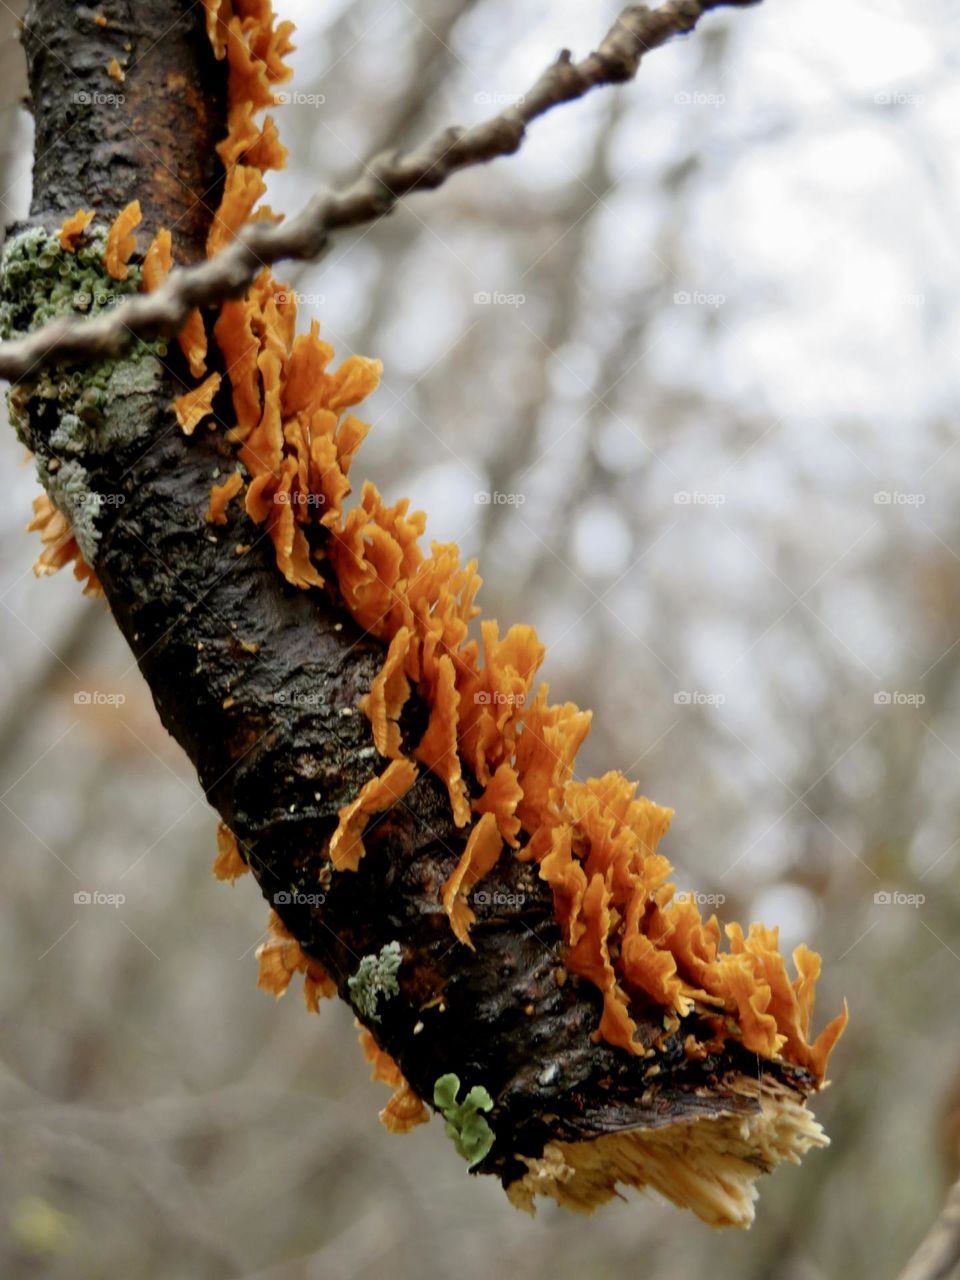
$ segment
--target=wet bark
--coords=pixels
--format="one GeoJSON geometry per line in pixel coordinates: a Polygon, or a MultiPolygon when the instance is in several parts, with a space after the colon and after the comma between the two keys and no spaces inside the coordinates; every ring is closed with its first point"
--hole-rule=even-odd
{"type": "MultiPolygon", "coordinates": [[[[488,1119],[497,1141],[479,1168],[509,1181],[525,1171],[516,1154],[538,1155],[549,1138],[572,1139],[756,1105],[723,1087],[727,1073],[757,1074],[756,1059],[729,1046],[722,1056],[686,1063],[681,1045],[696,1016],[666,1040],[655,1079],[644,1076],[651,1062],[593,1041],[602,1001],[594,986],[567,975],[551,895],[532,867],[505,856],[485,883],[489,901],[476,904],[475,953],[455,940],[439,900],[440,889],[461,854],[466,835],[454,827],[444,786],[425,774],[401,803],[368,829],[359,872],[333,873],[325,850],[339,811],[382,766],[357,703],[384,660],[382,644],[361,633],[330,591],[297,591],[282,580],[271,543],[234,502],[227,527],[208,526],[203,517],[215,475],[235,464],[221,431],[182,436],[169,407],[187,375],[177,353],[170,353],[160,388],[141,400],[139,433],[126,444],[103,446],[111,431],[91,432],[81,458],[94,492],[123,500],[103,503],[95,567],[117,623],[131,646],[165,725],[193,761],[210,802],[237,836],[264,893],[303,948],[325,966],[345,1000],[360,959],[393,941],[401,943],[400,995],[383,1002],[368,1026],[428,1103],[437,1077],[453,1071],[467,1088],[481,1083],[495,1100],[488,1119]],[[323,896],[322,903],[297,903],[296,894],[323,896]]],[[[110,1],[94,9],[51,0],[33,0],[24,36],[37,129],[33,222],[52,231],[81,204],[108,220],[133,197],[143,204],[142,249],[158,225],[172,226],[183,256],[200,256],[209,213],[219,198],[214,144],[224,130],[224,72],[206,45],[202,7],[187,0],[110,1]],[[124,100],[92,109],[75,95],[115,93],[124,100]],[[113,56],[127,65],[122,85],[104,71],[113,56]]],[[[55,460],[56,401],[28,401],[25,436],[42,462],[55,460]]],[[[663,1035],[662,1009],[633,1008],[646,1044],[663,1035]]],[[[412,740],[425,728],[426,709],[414,699],[407,708],[405,731],[412,740]]],[[[801,1093],[810,1082],[790,1071],[801,1093]]]]}

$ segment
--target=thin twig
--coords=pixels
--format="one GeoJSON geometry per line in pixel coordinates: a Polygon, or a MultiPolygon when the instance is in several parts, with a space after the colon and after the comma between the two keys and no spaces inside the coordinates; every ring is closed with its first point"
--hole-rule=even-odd
{"type": "Polygon", "coordinates": [[[705,12],[723,6],[745,7],[757,0],[668,0],[656,9],[639,4],[625,8],[596,51],[577,63],[566,50],[543,72],[528,93],[500,113],[470,128],[448,127],[414,151],[405,154],[385,153],[371,161],[357,180],[343,190],[319,192],[292,220],[280,226],[261,222],[248,223],[229,247],[205,263],[173,271],[165,284],[154,293],[136,295],[95,319],[59,318],[26,337],[0,344],[0,378],[16,381],[55,360],[118,356],[136,339],[176,334],[194,307],[217,304],[244,291],[262,267],[282,259],[313,260],[321,255],[335,231],[374,222],[386,216],[402,198],[416,190],[436,189],[458,170],[517,152],[530,123],[558,105],[581,98],[594,87],[626,82],[635,77],[643,55],[678,34],[691,32],[705,12]]]}
{"type": "Polygon", "coordinates": [[[899,1280],[948,1280],[960,1263],[960,1180],[951,1189],[943,1210],[900,1275],[899,1280]]]}

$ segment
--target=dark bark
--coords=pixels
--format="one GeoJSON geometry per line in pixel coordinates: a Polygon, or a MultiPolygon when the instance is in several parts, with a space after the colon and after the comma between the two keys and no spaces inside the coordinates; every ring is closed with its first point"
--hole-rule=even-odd
{"type": "Polygon", "coordinates": [[[220,130],[225,108],[225,73],[200,33],[203,7],[169,0],[114,0],[90,5],[58,0],[31,4],[23,32],[36,129],[33,212],[58,223],[81,206],[106,214],[140,198],[144,219],[141,232],[150,237],[161,223],[176,223],[177,247],[185,261],[202,257],[207,226],[219,202],[220,168],[211,140],[220,130]],[[107,72],[114,57],[127,78],[120,82],[107,72]],[[104,27],[96,23],[98,14],[108,19],[104,27]]]}
{"type": "MultiPolygon", "coordinates": [[[[367,831],[367,854],[356,873],[332,873],[325,849],[339,810],[382,765],[357,704],[383,661],[383,645],[361,634],[331,593],[296,591],[278,573],[272,545],[234,503],[225,529],[205,525],[204,514],[216,469],[234,466],[221,433],[180,434],[169,407],[184,371],[171,355],[160,388],[141,400],[141,434],[117,448],[110,430],[90,434],[81,459],[95,491],[124,501],[103,507],[95,568],[167,728],[193,760],[208,798],[240,841],[268,901],[279,891],[326,895],[322,905],[277,904],[278,912],[303,949],[326,966],[344,998],[360,959],[396,939],[403,947],[399,997],[381,1003],[381,1019],[368,1025],[417,1091],[430,1102],[436,1078],[454,1071],[466,1087],[482,1083],[493,1097],[496,1144],[480,1168],[509,1180],[523,1170],[514,1153],[539,1154],[548,1137],[574,1139],[716,1111],[753,1109],[755,1104],[724,1089],[727,1072],[757,1073],[756,1059],[733,1048],[703,1063],[686,1063],[680,1047],[690,1024],[668,1039],[656,1081],[644,1078],[650,1062],[593,1042],[602,1003],[595,987],[562,974],[563,954],[549,890],[536,877],[536,867],[505,856],[489,879],[489,889],[524,896],[521,909],[478,906],[474,953],[454,939],[438,893],[462,851],[465,835],[453,826],[444,786],[424,774],[403,802],[367,831]]],[[[105,4],[108,27],[97,27],[89,9],[52,0],[33,0],[25,36],[39,143],[32,218],[51,230],[81,204],[108,218],[135,196],[142,201],[146,226],[175,225],[176,245],[199,254],[212,190],[217,180],[210,162],[223,119],[223,68],[209,56],[200,7],[189,0],[141,0],[135,5],[105,4]],[[117,87],[126,97],[106,117],[73,113],[74,71],[111,92],[100,71],[128,40],[133,59],[166,32],[117,87]]],[[[51,460],[57,404],[33,400],[25,433],[41,461],[51,460]]],[[[633,1009],[647,1044],[663,1032],[661,1009],[633,1009]]],[[[426,710],[415,699],[407,709],[409,737],[423,731],[426,710]]],[[[767,1070],[808,1089],[803,1073],[769,1065],[767,1070]]]]}

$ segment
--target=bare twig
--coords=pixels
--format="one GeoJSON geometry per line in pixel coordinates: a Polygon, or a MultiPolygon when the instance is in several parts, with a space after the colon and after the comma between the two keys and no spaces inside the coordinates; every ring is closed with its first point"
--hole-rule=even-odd
{"type": "Polygon", "coordinates": [[[135,339],[176,334],[194,307],[216,304],[245,290],[262,267],[282,259],[311,260],[320,256],[335,231],[380,220],[412,191],[437,188],[458,170],[517,152],[529,124],[557,105],[578,99],[595,87],[626,82],[635,76],[643,55],[678,34],[691,31],[706,11],[723,6],[744,6],[757,0],[668,0],[656,9],[638,4],[625,8],[596,51],[577,63],[565,49],[542,74],[527,94],[500,113],[468,129],[457,126],[446,128],[417,149],[405,154],[386,153],[372,160],[358,179],[344,190],[320,192],[291,220],[280,227],[263,222],[249,223],[228,248],[206,263],[174,271],[162,288],[151,294],[134,296],[96,319],[58,319],[23,338],[0,344],[0,377],[15,381],[54,360],[119,356],[135,339]]]}
{"type": "Polygon", "coordinates": [[[948,1280],[960,1263],[960,1180],[950,1192],[943,1210],[900,1275],[899,1280],[948,1280]]]}

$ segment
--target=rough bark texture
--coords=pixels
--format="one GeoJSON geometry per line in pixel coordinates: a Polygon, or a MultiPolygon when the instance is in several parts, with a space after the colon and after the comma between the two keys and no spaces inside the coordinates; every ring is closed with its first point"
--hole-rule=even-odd
{"type": "MultiPolygon", "coordinates": [[[[455,941],[438,894],[461,852],[465,837],[452,824],[445,788],[426,774],[402,803],[369,830],[359,872],[333,874],[324,850],[341,806],[380,768],[366,721],[355,707],[382,663],[383,646],[361,634],[330,593],[296,591],[277,572],[272,544],[233,504],[229,526],[214,529],[203,521],[215,469],[234,465],[221,435],[202,429],[190,440],[177,430],[169,405],[183,372],[178,356],[167,359],[161,385],[136,401],[138,428],[129,438],[102,428],[83,443],[81,460],[93,491],[125,500],[102,508],[95,568],[167,727],[193,761],[210,801],[237,836],[269,901],[280,891],[326,895],[323,904],[277,903],[277,911],[305,951],[322,962],[345,997],[360,959],[394,940],[401,942],[400,996],[381,1003],[381,1019],[368,1025],[417,1091],[430,1102],[437,1077],[454,1071],[465,1085],[483,1084],[496,1102],[488,1118],[497,1140],[480,1168],[510,1180],[523,1171],[515,1153],[539,1154],[547,1137],[572,1139],[699,1114],[756,1107],[722,1086],[727,1071],[758,1072],[756,1059],[729,1047],[722,1058],[684,1065],[681,1046],[689,1025],[672,1035],[655,1080],[644,1078],[650,1062],[593,1042],[602,1000],[594,986],[566,976],[550,892],[536,877],[536,868],[505,856],[484,887],[525,897],[521,909],[479,905],[472,933],[476,953],[455,941]]],[[[180,251],[199,255],[216,175],[210,168],[223,117],[223,67],[211,58],[202,27],[203,8],[189,0],[147,0],[99,5],[109,25],[96,26],[92,10],[54,0],[33,0],[25,35],[39,148],[31,219],[51,231],[81,204],[108,220],[134,196],[142,201],[147,237],[158,224],[173,226],[180,251]],[[76,69],[86,88],[123,92],[125,101],[105,111],[75,112],[76,69]],[[117,86],[102,70],[131,44],[127,81],[117,86]]],[[[24,433],[41,461],[51,461],[57,402],[30,400],[24,433]]],[[[663,1032],[660,1010],[634,1008],[647,1043],[663,1032]]],[[[414,701],[406,713],[411,737],[425,727],[425,709],[414,701]]],[[[801,1092],[810,1083],[794,1070],[801,1092]]],[[[789,1068],[766,1067],[783,1079],[789,1068]]]]}
{"type": "Polygon", "coordinates": [[[33,214],[59,222],[81,205],[106,213],[139,198],[144,212],[143,233],[150,236],[164,220],[175,222],[178,247],[186,260],[201,258],[207,226],[219,202],[220,168],[210,140],[218,135],[225,110],[225,76],[208,43],[198,37],[203,7],[160,0],[116,0],[91,6],[63,1],[31,5],[23,32],[36,125],[33,214]],[[119,82],[106,71],[114,57],[127,78],[119,82]],[[97,15],[108,18],[105,26],[97,25],[97,15]]]}

